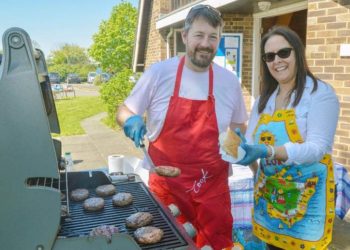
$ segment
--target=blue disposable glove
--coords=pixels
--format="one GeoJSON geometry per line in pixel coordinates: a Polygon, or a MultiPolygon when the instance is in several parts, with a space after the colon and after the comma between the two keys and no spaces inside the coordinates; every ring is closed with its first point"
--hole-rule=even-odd
{"type": "Polygon", "coordinates": [[[140,147],[140,145],[143,140],[143,138],[147,131],[146,128],[145,124],[142,117],[138,115],[133,115],[126,120],[123,127],[125,135],[131,139],[132,140],[133,140],[136,147],[140,147]]]}
{"type": "Polygon", "coordinates": [[[262,144],[258,144],[250,145],[246,143],[242,143],[240,146],[245,150],[246,154],[243,159],[238,162],[237,163],[237,164],[244,165],[249,165],[255,161],[259,158],[266,158],[268,154],[268,149],[266,145],[262,144]]]}
{"type": "Polygon", "coordinates": [[[239,128],[237,128],[236,127],[235,132],[241,139],[242,141],[243,142],[239,145],[245,150],[246,154],[243,159],[238,162],[237,163],[237,164],[244,165],[249,165],[253,162],[257,160],[259,158],[266,158],[268,153],[268,151],[267,146],[263,144],[251,145],[250,145],[246,143],[247,141],[245,137],[241,132],[239,128]]]}
{"type": "Polygon", "coordinates": [[[246,143],[246,139],[244,135],[241,133],[240,128],[235,128],[235,132],[241,139],[243,143],[246,143]]]}

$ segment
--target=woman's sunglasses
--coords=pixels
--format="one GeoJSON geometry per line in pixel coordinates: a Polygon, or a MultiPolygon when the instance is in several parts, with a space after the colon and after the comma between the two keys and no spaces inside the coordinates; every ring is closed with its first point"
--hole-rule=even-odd
{"type": "Polygon", "coordinates": [[[279,58],[284,59],[288,58],[290,55],[293,48],[284,48],[275,53],[273,52],[269,52],[262,55],[262,60],[266,62],[273,62],[275,60],[275,56],[278,55],[279,58]]]}

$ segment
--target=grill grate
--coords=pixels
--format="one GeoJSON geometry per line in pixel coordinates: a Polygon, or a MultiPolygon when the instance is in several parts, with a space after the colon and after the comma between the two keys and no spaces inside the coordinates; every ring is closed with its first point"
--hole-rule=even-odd
{"type": "MultiPolygon", "coordinates": [[[[164,231],[164,235],[161,241],[155,244],[148,245],[138,244],[143,249],[172,249],[180,247],[187,246],[188,244],[178,230],[167,217],[167,216],[159,205],[150,194],[148,190],[142,182],[134,182],[132,183],[122,183],[116,185],[117,192],[130,192],[133,196],[133,204],[126,207],[115,207],[112,202],[112,196],[104,198],[105,202],[105,206],[103,210],[96,212],[86,212],[83,208],[83,202],[78,202],[70,201],[70,216],[62,220],[60,233],[58,233],[58,237],[75,237],[88,236],[91,230],[95,227],[102,225],[112,225],[117,226],[122,233],[126,233],[133,236],[135,229],[126,228],[125,223],[125,219],[132,214],[140,211],[152,213],[153,217],[153,221],[150,225],[160,228],[164,231]]],[[[96,197],[95,190],[91,188],[89,197],[96,197]]]]}

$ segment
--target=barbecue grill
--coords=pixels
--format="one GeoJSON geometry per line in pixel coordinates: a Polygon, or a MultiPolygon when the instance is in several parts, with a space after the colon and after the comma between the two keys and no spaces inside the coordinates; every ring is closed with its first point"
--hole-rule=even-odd
{"type": "Polygon", "coordinates": [[[1,249],[15,250],[28,249],[42,250],[51,249],[77,250],[82,249],[117,249],[122,250],[145,249],[196,249],[192,241],[166,208],[161,205],[136,174],[128,174],[126,178],[121,178],[117,181],[113,181],[106,171],[98,170],[75,172],[68,172],[61,154],[61,141],[52,138],[51,133],[60,133],[59,123],[48,77],[46,64],[42,51],[33,48],[28,34],[20,28],[11,28],[3,34],[3,56],[0,69],[0,160],[1,164],[0,187],[0,195],[3,200],[0,207],[1,220],[0,227],[0,241],[1,249]],[[114,184],[118,192],[130,192],[134,198],[133,204],[126,207],[116,207],[112,205],[112,197],[104,198],[105,206],[103,210],[96,212],[85,212],[82,206],[82,202],[69,201],[69,191],[78,188],[85,188],[89,190],[91,198],[96,195],[94,190],[98,185],[114,184]],[[130,215],[139,211],[146,211],[151,213],[154,219],[151,225],[161,228],[164,232],[163,239],[158,243],[147,245],[137,244],[133,237],[134,229],[125,228],[125,219],[130,215]],[[89,237],[90,230],[101,225],[113,225],[119,228],[120,233],[113,235],[111,242],[104,237],[89,237]],[[69,211],[67,216],[61,216],[61,205],[66,205],[69,211]],[[66,198],[61,201],[61,193],[66,194],[66,198]]]}

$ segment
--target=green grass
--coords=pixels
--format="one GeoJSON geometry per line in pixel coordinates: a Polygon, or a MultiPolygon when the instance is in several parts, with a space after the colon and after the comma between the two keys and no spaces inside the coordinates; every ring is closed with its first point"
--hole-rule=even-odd
{"type": "Polygon", "coordinates": [[[86,118],[90,117],[102,112],[106,112],[106,108],[100,97],[94,97],[89,96],[87,97],[80,97],[65,99],[56,100],[55,102],[59,120],[61,132],[60,136],[65,136],[85,134],[85,132],[79,123],[86,118]]]}

